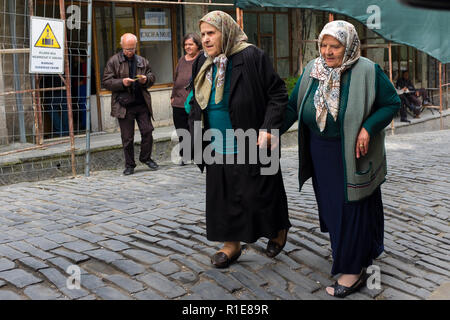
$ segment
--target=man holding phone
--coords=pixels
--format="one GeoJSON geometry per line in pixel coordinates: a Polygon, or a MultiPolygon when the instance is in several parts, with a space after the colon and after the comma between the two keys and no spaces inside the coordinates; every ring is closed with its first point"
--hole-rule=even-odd
{"type": "Polygon", "coordinates": [[[150,119],[153,117],[151,102],[151,97],[147,89],[151,87],[155,81],[155,76],[152,72],[148,60],[136,54],[137,39],[135,35],[130,33],[125,33],[121,38],[121,43],[122,51],[116,54],[109,59],[105,68],[102,82],[104,87],[112,92],[111,103],[111,116],[118,118],[121,134],[122,142],[125,158],[125,169],[123,173],[125,175],[133,174],[136,166],[134,159],[134,133],[135,121],[137,122],[141,135],[141,147],[139,160],[153,170],[157,170],[158,166],[151,158],[153,142],[152,133],[154,129],[150,119]]]}

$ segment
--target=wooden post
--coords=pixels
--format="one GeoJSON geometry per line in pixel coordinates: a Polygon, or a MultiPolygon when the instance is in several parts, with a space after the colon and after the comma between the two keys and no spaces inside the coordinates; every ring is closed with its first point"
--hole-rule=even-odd
{"type": "Polygon", "coordinates": [[[302,16],[299,11],[302,9],[297,9],[296,12],[296,19],[299,26],[297,36],[299,40],[298,42],[299,47],[298,52],[298,60],[299,66],[297,75],[300,76],[302,72],[303,68],[303,23],[302,16]]]}
{"type": "Polygon", "coordinates": [[[443,99],[442,80],[442,62],[439,62],[439,89],[440,107],[439,111],[440,113],[440,129],[443,130],[443,120],[442,116],[443,108],[443,99]]]}
{"type": "MultiPolygon", "coordinates": [[[[76,175],[75,156],[75,146],[74,133],[73,120],[72,105],[71,88],[71,84],[69,63],[68,58],[69,60],[68,47],[67,36],[67,32],[65,32],[64,41],[65,44],[64,49],[66,58],[64,62],[65,66],[65,81],[67,100],[67,107],[69,127],[70,145],[72,170],[72,174],[75,178],[76,175]]],[[[60,13],[60,17],[64,22],[64,29],[66,25],[66,21],[64,0],[59,0],[60,13]]]]}
{"type": "Polygon", "coordinates": [[[445,74],[444,72],[445,76],[446,90],[446,109],[450,108],[449,107],[449,87],[450,83],[448,78],[448,74],[447,65],[445,65],[445,74]]]}
{"type": "MultiPolygon", "coordinates": [[[[389,66],[389,76],[391,83],[393,83],[392,72],[392,43],[390,42],[388,42],[388,48],[389,66]]],[[[394,120],[392,120],[391,123],[391,134],[394,135],[394,120]]]]}
{"type": "MultiPolygon", "coordinates": [[[[42,111],[40,103],[40,96],[39,91],[33,91],[32,95],[33,97],[32,101],[33,105],[34,115],[34,123],[35,127],[36,141],[37,145],[43,145],[43,136],[42,132],[43,128],[42,123],[42,111]]],[[[37,74],[33,74],[31,81],[34,82],[34,88],[39,90],[39,79],[37,74]]],[[[29,0],[28,5],[30,16],[34,16],[33,0],[29,0]]]]}
{"type": "Polygon", "coordinates": [[[103,131],[102,122],[101,101],[100,96],[100,92],[101,88],[100,79],[101,77],[99,68],[96,66],[99,66],[98,51],[98,45],[96,23],[96,11],[93,7],[92,26],[93,43],[94,53],[93,55],[95,63],[96,68],[95,66],[96,93],[97,115],[98,131],[103,131]]]}
{"type": "Polygon", "coordinates": [[[392,45],[390,41],[388,44],[388,50],[389,66],[389,77],[391,82],[393,83],[393,74],[392,57],[392,45]]]}
{"type": "Polygon", "coordinates": [[[243,11],[242,9],[237,7],[236,10],[236,17],[237,23],[243,31],[243,11]]]}
{"type": "Polygon", "coordinates": [[[412,78],[414,81],[414,79],[412,76],[411,78],[410,65],[409,61],[410,59],[410,48],[408,47],[406,47],[407,51],[407,70],[409,74],[410,79],[412,78]]]}

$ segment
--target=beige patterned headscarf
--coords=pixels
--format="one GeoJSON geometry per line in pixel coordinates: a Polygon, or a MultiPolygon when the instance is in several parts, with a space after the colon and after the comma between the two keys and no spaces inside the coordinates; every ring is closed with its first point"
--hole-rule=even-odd
{"type": "Polygon", "coordinates": [[[354,26],[346,21],[337,20],[327,23],[320,34],[318,44],[320,53],[320,47],[324,36],[329,35],[338,40],[346,48],[341,66],[334,68],[328,67],[324,58],[321,54],[315,61],[310,76],[319,80],[319,85],[314,96],[314,103],[316,110],[316,121],[321,133],[325,128],[328,111],[336,122],[339,111],[341,74],[347,69],[351,67],[360,58],[360,41],[354,26]]]}
{"type": "Polygon", "coordinates": [[[212,78],[213,70],[213,65],[217,65],[217,72],[215,78],[215,103],[219,103],[223,98],[226,68],[228,63],[228,58],[234,54],[239,52],[251,45],[247,42],[248,38],[231,16],[224,12],[220,11],[212,11],[199,20],[199,27],[202,22],[210,24],[222,33],[222,50],[220,54],[213,58],[209,56],[205,53],[206,59],[199,72],[194,80],[195,94],[195,98],[202,109],[206,108],[210,98],[213,80],[212,78]]]}

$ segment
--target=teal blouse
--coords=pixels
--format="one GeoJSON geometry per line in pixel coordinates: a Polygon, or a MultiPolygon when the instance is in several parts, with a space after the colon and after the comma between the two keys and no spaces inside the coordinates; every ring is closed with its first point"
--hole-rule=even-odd
{"type": "MultiPolygon", "coordinates": [[[[337,120],[335,121],[330,113],[327,114],[326,126],[323,132],[320,131],[317,125],[316,118],[316,109],[314,105],[314,96],[319,84],[319,81],[314,81],[312,85],[312,89],[309,94],[306,98],[305,104],[303,110],[302,119],[302,123],[304,124],[311,130],[318,135],[327,138],[339,138],[341,133],[340,132],[340,123],[342,123],[342,118],[344,115],[344,108],[340,108],[339,111],[337,120]]],[[[345,72],[342,76],[341,83],[341,89],[340,104],[345,105],[348,95],[349,72],[345,72]]],[[[298,95],[298,87],[297,89],[297,97],[298,95]]]]}
{"type": "Polygon", "coordinates": [[[212,145],[215,151],[222,154],[233,154],[237,153],[237,144],[236,139],[232,131],[227,134],[227,129],[233,129],[229,112],[229,101],[231,77],[231,70],[232,64],[229,59],[227,66],[225,77],[223,100],[216,104],[215,101],[215,78],[217,71],[217,67],[213,64],[213,73],[212,77],[213,81],[211,93],[208,105],[206,109],[207,119],[209,125],[209,129],[214,129],[219,131],[222,137],[218,134],[213,134],[212,141],[212,145]]]}

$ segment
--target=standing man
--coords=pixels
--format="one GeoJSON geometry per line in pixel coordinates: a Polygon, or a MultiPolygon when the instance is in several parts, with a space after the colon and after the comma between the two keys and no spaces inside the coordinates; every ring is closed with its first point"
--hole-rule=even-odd
{"type": "Polygon", "coordinates": [[[111,116],[118,118],[125,158],[125,169],[123,173],[125,175],[133,174],[136,166],[134,159],[134,128],[136,119],[141,135],[141,147],[139,160],[147,165],[151,170],[155,170],[159,167],[151,158],[152,147],[153,143],[152,131],[154,130],[151,120],[153,116],[151,102],[151,97],[147,89],[152,86],[155,81],[155,76],[152,72],[148,60],[136,54],[137,37],[133,34],[129,33],[125,33],[121,38],[121,43],[122,50],[110,58],[105,68],[102,81],[105,88],[112,91],[111,106],[111,116]]]}

